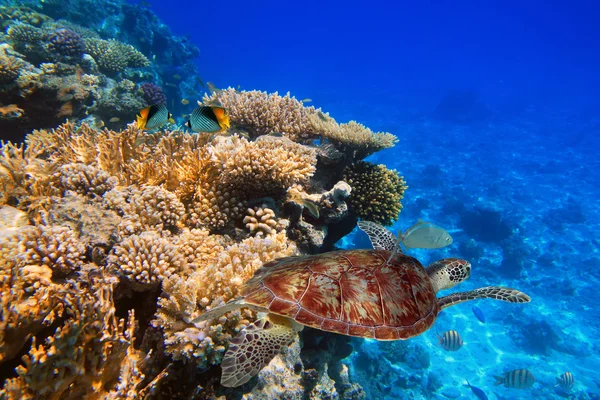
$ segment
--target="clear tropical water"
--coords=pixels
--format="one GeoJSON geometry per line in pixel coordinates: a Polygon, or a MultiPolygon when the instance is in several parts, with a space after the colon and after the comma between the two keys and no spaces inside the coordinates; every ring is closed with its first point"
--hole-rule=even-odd
{"type": "MultiPolygon", "coordinates": [[[[591,2],[453,2],[449,1],[405,2],[229,2],[224,3],[152,2],[152,7],[176,33],[188,34],[203,50],[198,61],[203,78],[219,85],[293,93],[297,98],[311,98],[314,105],[329,111],[338,121],[356,120],[376,130],[393,132],[401,139],[396,147],[370,158],[402,172],[409,186],[400,218],[394,229],[405,230],[419,218],[434,221],[452,230],[455,244],[440,251],[412,251],[425,264],[447,256],[463,257],[473,262],[473,274],[460,290],[498,284],[521,288],[532,296],[532,302],[524,306],[485,301],[478,303],[486,317],[486,324],[475,319],[469,302],[444,311],[430,331],[408,342],[357,341],[350,362],[352,376],[366,388],[369,398],[476,398],[465,383],[481,388],[490,399],[547,399],[570,396],[554,387],[556,377],[566,371],[572,372],[576,382],[570,398],[598,398],[600,391],[598,345],[600,318],[596,299],[600,276],[600,216],[597,199],[600,193],[597,153],[600,143],[599,6],[591,2]],[[532,389],[518,390],[494,385],[494,376],[520,367],[531,371],[537,379],[532,389]],[[459,331],[466,344],[458,352],[448,353],[437,344],[436,334],[452,329],[459,331]]],[[[364,234],[355,232],[341,242],[342,247],[365,247],[369,244],[364,234]]]]}
{"type": "MultiPolygon", "coordinates": [[[[597,299],[600,282],[600,179],[598,154],[600,147],[600,6],[595,2],[489,1],[356,2],[352,1],[244,1],[210,2],[153,0],[143,2],[177,35],[187,36],[201,50],[196,62],[202,81],[249,90],[289,92],[298,99],[308,98],[340,122],[355,120],[377,131],[391,132],[401,140],[393,149],[382,151],[367,159],[398,170],[408,182],[403,211],[393,231],[403,231],[420,219],[435,222],[451,231],[455,243],[441,250],[410,250],[425,265],[445,257],[462,257],[473,263],[472,277],[454,290],[470,290],[492,284],[520,288],[532,297],[531,303],[519,305],[488,301],[477,302],[487,322],[476,319],[470,301],[444,311],[429,331],[404,343],[353,339],[354,352],[346,359],[352,380],[361,384],[370,399],[475,399],[466,382],[482,390],[489,399],[600,399],[599,359],[600,313],[597,299]],[[531,389],[517,390],[494,385],[495,377],[517,368],[532,371],[537,381],[531,389]],[[449,353],[438,344],[438,333],[456,329],[466,344],[459,350],[449,353]],[[576,379],[570,394],[555,387],[557,377],[568,370],[576,379]]],[[[365,235],[356,230],[339,242],[341,248],[365,248],[370,245],[365,235]]]]}

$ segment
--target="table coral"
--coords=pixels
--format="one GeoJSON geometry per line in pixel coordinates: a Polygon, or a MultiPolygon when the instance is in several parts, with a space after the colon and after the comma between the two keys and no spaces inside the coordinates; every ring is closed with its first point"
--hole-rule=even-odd
{"type": "Polygon", "coordinates": [[[344,181],[351,185],[352,191],[349,200],[351,206],[359,218],[366,220],[373,221],[385,225],[391,225],[398,217],[402,207],[401,200],[407,187],[402,177],[394,170],[389,170],[384,166],[361,161],[347,168],[344,172],[344,181]]]}

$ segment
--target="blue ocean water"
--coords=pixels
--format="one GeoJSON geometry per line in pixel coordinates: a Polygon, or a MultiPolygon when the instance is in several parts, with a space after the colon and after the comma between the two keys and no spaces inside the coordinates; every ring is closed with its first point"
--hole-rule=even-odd
{"type": "MultiPolygon", "coordinates": [[[[349,359],[350,373],[367,391],[368,398],[411,399],[475,398],[465,381],[480,389],[491,399],[600,398],[598,343],[600,314],[596,299],[600,276],[599,208],[600,178],[597,155],[600,144],[600,45],[599,6],[594,2],[493,1],[353,2],[308,0],[302,2],[246,1],[210,2],[151,2],[153,10],[178,34],[185,34],[202,49],[198,62],[203,79],[224,86],[287,92],[299,98],[310,98],[339,121],[356,120],[377,131],[392,131],[401,140],[395,148],[375,154],[370,159],[401,171],[409,186],[400,218],[393,229],[403,231],[419,219],[433,221],[451,230],[455,244],[440,251],[410,251],[425,264],[444,257],[464,257],[473,263],[473,273],[460,290],[498,284],[517,287],[532,295],[532,302],[524,306],[487,301],[477,303],[487,319],[483,324],[473,315],[471,302],[443,311],[432,330],[407,342],[354,341],[355,351],[349,359]],[[537,379],[533,387],[522,391],[494,385],[494,377],[515,369],[529,369],[537,379]],[[447,352],[438,345],[436,333],[453,329],[459,331],[466,344],[458,352],[447,352]],[[567,371],[573,372],[576,384],[569,394],[554,387],[556,377],[567,371]]],[[[339,243],[346,248],[369,246],[365,235],[356,231],[339,243]]]]}
{"type": "MultiPolygon", "coordinates": [[[[370,399],[475,398],[465,381],[481,389],[491,399],[598,398],[600,391],[598,345],[600,314],[596,299],[600,276],[599,208],[600,180],[597,155],[600,144],[600,46],[599,7],[596,2],[489,1],[360,2],[311,0],[302,2],[230,1],[224,3],[152,2],[153,10],[178,34],[187,34],[202,49],[198,64],[204,79],[226,86],[291,93],[298,98],[310,98],[339,121],[356,120],[376,130],[393,132],[401,139],[396,148],[380,152],[370,159],[401,171],[409,186],[396,230],[405,230],[419,218],[439,223],[453,232],[454,245],[439,251],[411,251],[425,264],[444,257],[464,257],[473,263],[473,274],[460,290],[498,284],[521,288],[533,298],[526,306],[487,301],[477,303],[488,321],[477,321],[468,302],[443,312],[430,332],[406,342],[355,341],[355,352],[350,358],[350,373],[366,390],[370,399]],[[516,369],[529,369],[537,379],[532,389],[518,390],[494,385],[494,376],[516,369]],[[435,331],[458,330],[466,345],[452,354],[438,346],[435,331]],[[576,383],[569,395],[554,387],[556,377],[567,371],[573,372],[576,383]]],[[[355,232],[341,242],[344,247],[367,247],[365,235],[355,232]]]]}

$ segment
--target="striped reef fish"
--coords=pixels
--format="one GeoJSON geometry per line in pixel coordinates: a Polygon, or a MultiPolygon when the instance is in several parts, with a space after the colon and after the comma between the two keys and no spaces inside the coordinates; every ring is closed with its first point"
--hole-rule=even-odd
{"type": "Polygon", "coordinates": [[[167,107],[163,104],[156,104],[142,109],[136,117],[138,129],[154,129],[159,127],[163,125],[168,122],[174,122],[171,114],[167,109],[167,107]]]}
{"type": "Polygon", "coordinates": [[[213,106],[200,106],[191,113],[190,118],[185,124],[189,129],[195,132],[218,132],[230,128],[230,120],[226,109],[221,107],[213,106]]]}
{"type": "Polygon", "coordinates": [[[571,372],[566,372],[557,377],[556,379],[556,383],[555,387],[560,386],[563,390],[568,391],[569,391],[573,388],[574,384],[574,378],[571,372]]]}
{"type": "Polygon", "coordinates": [[[441,335],[437,335],[439,340],[438,342],[444,350],[449,351],[457,351],[462,347],[464,343],[458,332],[454,330],[450,330],[445,332],[441,335]]]}
{"type": "Polygon", "coordinates": [[[512,371],[507,372],[500,376],[495,376],[496,381],[494,385],[503,385],[507,388],[522,389],[526,389],[531,387],[535,382],[535,377],[529,370],[525,369],[517,369],[512,371]]]}

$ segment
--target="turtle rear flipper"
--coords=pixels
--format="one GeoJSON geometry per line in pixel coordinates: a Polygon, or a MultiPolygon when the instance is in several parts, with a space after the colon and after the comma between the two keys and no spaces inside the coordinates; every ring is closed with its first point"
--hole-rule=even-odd
{"type": "Polygon", "coordinates": [[[245,303],[244,298],[238,298],[233,300],[232,300],[225,304],[214,308],[210,310],[203,313],[191,321],[193,323],[198,323],[200,322],[214,320],[231,311],[242,308],[248,308],[258,312],[265,311],[264,308],[245,303]]]}
{"type": "Polygon", "coordinates": [[[275,357],[283,347],[288,345],[294,340],[297,331],[293,326],[293,321],[281,317],[277,318],[271,314],[249,325],[233,339],[221,363],[222,371],[221,384],[226,387],[237,387],[247,382],[253,377],[275,357]]]}
{"type": "Polygon", "coordinates": [[[438,302],[440,310],[466,301],[478,299],[489,298],[514,303],[526,303],[531,301],[530,297],[526,294],[518,290],[505,287],[491,286],[487,287],[481,288],[466,292],[460,292],[439,298],[438,302]]]}

